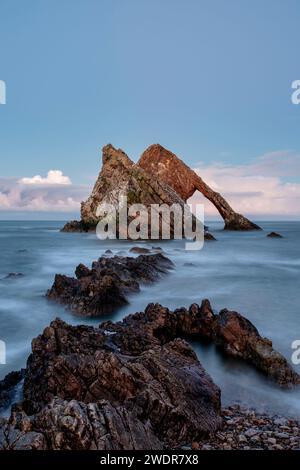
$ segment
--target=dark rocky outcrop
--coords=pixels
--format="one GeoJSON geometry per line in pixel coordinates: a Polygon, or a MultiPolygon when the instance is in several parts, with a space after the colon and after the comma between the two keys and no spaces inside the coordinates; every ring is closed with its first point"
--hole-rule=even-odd
{"type": "Polygon", "coordinates": [[[82,264],[78,265],[75,271],[76,278],[66,276],[57,273],[52,287],[47,293],[48,298],[68,306],[74,312],[87,316],[97,316],[112,312],[116,308],[128,303],[127,295],[139,291],[140,283],[151,282],[158,280],[161,275],[165,274],[173,267],[173,263],[161,253],[131,257],[115,256],[111,257],[103,256],[93,263],[91,269],[82,264]]]}
{"type": "MultiPolygon", "coordinates": [[[[135,203],[141,203],[149,209],[149,224],[150,222],[150,205],[155,204],[165,204],[170,207],[174,203],[178,204],[183,208],[186,201],[197,189],[215,205],[225,222],[225,229],[232,230],[246,230],[261,229],[259,227],[240,214],[236,213],[222,196],[214,191],[192,170],[174,154],[158,144],[150,146],[142,155],[138,163],[134,164],[122,149],[116,149],[110,144],[103,147],[102,168],[89,198],[81,204],[81,221],[73,221],[66,224],[62,230],[68,232],[94,230],[100,218],[96,213],[99,203],[105,203],[112,204],[118,212],[120,200],[126,195],[129,206],[135,203]]],[[[119,225],[119,220],[117,215],[117,235],[119,236],[125,229],[119,225]]],[[[170,237],[174,237],[174,220],[171,218],[170,237]]],[[[161,231],[162,220],[166,217],[159,214],[159,226],[161,231]]],[[[128,225],[135,217],[130,216],[127,221],[128,225]]],[[[151,238],[151,232],[147,235],[151,238]]]]}
{"type": "Polygon", "coordinates": [[[272,238],[282,238],[284,237],[280,234],[276,232],[270,232],[267,236],[267,237],[272,238]]]}
{"type": "Polygon", "coordinates": [[[15,272],[10,272],[12,273],[8,273],[3,279],[14,279],[19,278],[24,276],[24,274],[23,273],[15,272]]]}
{"type": "Polygon", "coordinates": [[[232,356],[241,358],[252,364],[259,370],[276,382],[280,385],[289,387],[300,383],[300,377],[292,368],[284,357],[272,347],[272,343],[269,339],[261,337],[254,325],[244,317],[238,313],[225,309],[220,312],[214,325],[215,342],[227,354],[232,356]]]}
{"type": "Polygon", "coordinates": [[[149,304],[145,311],[134,314],[117,323],[105,322],[98,328],[87,326],[71,326],[58,319],[54,321],[32,343],[32,353],[28,359],[23,389],[23,401],[13,406],[10,419],[0,421],[0,449],[160,449],[164,447],[177,447],[186,443],[199,442],[204,438],[214,435],[222,425],[220,391],[200,364],[195,354],[184,338],[213,341],[227,354],[247,360],[281,384],[299,384],[299,378],[281,355],[273,350],[270,341],[261,337],[255,327],[246,319],[237,313],[224,310],[218,315],[213,314],[209,301],[205,300],[201,305],[193,304],[189,309],[181,308],[172,312],[158,304],[149,304]]]}
{"type": "Polygon", "coordinates": [[[207,232],[205,232],[204,235],[204,240],[211,241],[216,241],[216,239],[211,233],[207,232]]]}
{"type": "MultiPolygon", "coordinates": [[[[300,377],[292,368],[284,357],[272,347],[272,342],[268,339],[261,336],[253,324],[239,313],[225,309],[218,314],[214,313],[208,300],[204,300],[200,306],[193,304],[188,310],[184,308],[178,309],[172,312],[158,304],[149,304],[144,312],[129,316],[121,323],[113,324],[113,331],[123,331],[124,335],[119,335],[116,339],[119,346],[132,351],[153,343],[153,337],[161,344],[172,340],[177,337],[189,338],[214,342],[226,355],[242,359],[251,364],[257,369],[281,386],[290,387],[300,383],[300,377]]],[[[107,330],[111,330],[110,321],[103,325],[107,330]]]]}

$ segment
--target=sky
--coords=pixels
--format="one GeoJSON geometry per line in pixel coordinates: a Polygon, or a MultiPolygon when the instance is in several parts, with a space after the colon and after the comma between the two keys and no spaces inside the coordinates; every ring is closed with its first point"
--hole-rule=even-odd
{"type": "MultiPolygon", "coordinates": [[[[150,144],[159,143],[174,152],[228,199],[235,209],[257,219],[300,219],[300,144],[299,139],[300,107],[291,103],[291,83],[300,78],[298,47],[300,43],[300,0],[88,0],[0,0],[0,79],[6,83],[6,105],[0,105],[0,218],[68,218],[71,214],[78,215],[80,201],[87,197],[101,167],[101,148],[108,143],[121,148],[135,161],[150,144]]],[[[207,204],[207,217],[215,217],[215,209],[207,204]]]]}

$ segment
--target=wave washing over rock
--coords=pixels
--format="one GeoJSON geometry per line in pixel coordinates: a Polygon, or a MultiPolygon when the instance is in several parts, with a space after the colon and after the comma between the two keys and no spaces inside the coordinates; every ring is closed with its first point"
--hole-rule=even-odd
{"type": "MultiPolygon", "coordinates": [[[[224,353],[248,361],[280,385],[293,386],[299,383],[299,377],[280,354],[273,349],[270,341],[261,337],[255,327],[240,314],[224,310],[215,315],[208,300],[204,300],[201,305],[194,304],[188,309],[182,308],[172,311],[157,304],[149,304],[145,311],[130,315],[120,322],[106,321],[97,328],[86,326],[71,326],[56,318],[32,344],[32,353],[28,359],[23,386],[23,400],[12,407],[11,417],[1,420],[0,449],[150,449],[177,448],[186,445],[199,448],[205,445],[224,448],[222,444],[226,432],[234,444],[235,426],[241,425],[241,416],[247,412],[237,409],[221,410],[221,392],[199,362],[194,352],[185,339],[190,338],[215,342],[224,353]]],[[[260,448],[276,446],[275,432],[280,442],[288,437],[291,448],[299,447],[299,434],[293,430],[299,425],[291,420],[280,435],[281,423],[261,418],[256,418],[250,414],[249,428],[244,431],[244,439],[239,441],[244,448],[248,438],[260,448]],[[263,424],[260,432],[254,427],[263,424]]]]}

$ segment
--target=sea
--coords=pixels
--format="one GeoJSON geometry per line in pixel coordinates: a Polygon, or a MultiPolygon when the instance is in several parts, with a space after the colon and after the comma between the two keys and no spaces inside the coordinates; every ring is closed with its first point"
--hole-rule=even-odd
{"type": "MultiPolygon", "coordinates": [[[[209,230],[217,240],[206,242],[200,251],[187,251],[183,240],[138,242],[111,240],[101,241],[93,233],[61,233],[62,221],[0,221],[0,340],[6,343],[6,364],[0,364],[0,380],[9,372],[24,367],[31,350],[31,342],[56,316],[72,324],[83,324],[98,325],[104,320],[120,320],[130,313],[144,310],[148,303],[154,302],[173,309],[199,302],[205,298],[209,299],[216,313],[225,308],[239,312],[255,324],[261,335],[271,339],[275,348],[291,360],[293,351],[292,343],[300,337],[300,222],[259,222],[264,231],[242,232],[224,232],[222,222],[209,222],[209,230]],[[174,269],[156,283],[141,286],[141,292],[129,297],[129,304],[115,312],[96,319],[88,319],[69,312],[66,308],[48,300],[45,295],[52,284],[56,273],[73,275],[77,265],[82,262],[88,266],[109,248],[115,254],[128,255],[132,246],[161,247],[174,264],[174,269]],[[284,238],[267,238],[266,234],[272,231],[279,232],[284,238]],[[19,275],[7,276],[11,273],[19,275]]],[[[193,340],[192,345],[200,361],[215,382],[220,387],[223,406],[237,403],[255,410],[283,416],[300,418],[300,389],[283,390],[245,363],[224,357],[211,345],[204,345],[193,340]]],[[[294,365],[295,370],[300,374],[300,365],[294,365]]]]}

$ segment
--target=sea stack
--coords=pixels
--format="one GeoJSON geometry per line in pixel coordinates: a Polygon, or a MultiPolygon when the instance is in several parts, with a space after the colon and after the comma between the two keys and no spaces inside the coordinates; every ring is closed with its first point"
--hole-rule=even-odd
{"type": "MultiPolygon", "coordinates": [[[[89,198],[81,204],[81,220],[68,222],[62,231],[85,231],[94,230],[99,220],[96,213],[99,203],[108,203],[117,207],[121,198],[127,196],[128,205],[135,203],[140,203],[150,208],[151,204],[166,204],[170,206],[175,202],[182,207],[193,194],[197,190],[213,203],[224,220],[224,230],[260,230],[259,226],[255,224],[242,215],[235,212],[223,197],[208,186],[198,175],[173,153],[158,144],[151,145],[145,151],[136,165],[123,150],[114,148],[110,143],[103,147],[102,168],[89,198]]],[[[171,226],[171,238],[175,227],[171,226]]]]}

